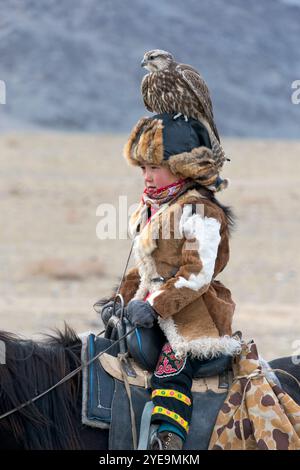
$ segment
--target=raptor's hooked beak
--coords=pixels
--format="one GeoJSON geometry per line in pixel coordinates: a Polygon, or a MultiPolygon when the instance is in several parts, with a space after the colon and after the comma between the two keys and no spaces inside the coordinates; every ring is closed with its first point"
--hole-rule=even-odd
{"type": "Polygon", "coordinates": [[[141,67],[145,67],[147,64],[147,60],[143,59],[141,63],[141,67]]]}

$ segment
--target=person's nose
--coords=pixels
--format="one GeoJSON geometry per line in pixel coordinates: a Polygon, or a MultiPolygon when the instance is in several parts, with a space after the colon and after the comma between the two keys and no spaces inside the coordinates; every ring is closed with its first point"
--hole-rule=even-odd
{"type": "Polygon", "coordinates": [[[145,170],[144,176],[145,182],[150,183],[148,182],[152,182],[152,176],[151,172],[150,172],[147,170],[145,170]]]}

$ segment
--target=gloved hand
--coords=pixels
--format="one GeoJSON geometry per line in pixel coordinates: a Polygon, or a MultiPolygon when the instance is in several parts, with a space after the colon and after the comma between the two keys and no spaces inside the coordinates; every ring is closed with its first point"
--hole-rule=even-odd
{"type": "Polygon", "coordinates": [[[154,309],[151,306],[149,302],[145,302],[140,300],[131,300],[128,304],[125,310],[125,315],[131,323],[135,326],[139,326],[147,328],[151,328],[158,316],[154,309]]]}
{"type": "MultiPolygon", "coordinates": [[[[103,322],[105,326],[107,325],[110,319],[113,314],[113,310],[114,300],[110,301],[103,306],[101,312],[101,317],[103,322]]],[[[116,316],[120,316],[121,312],[121,307],[120,303],[117,303],[115,309],[115,314],[116,316]]]]}

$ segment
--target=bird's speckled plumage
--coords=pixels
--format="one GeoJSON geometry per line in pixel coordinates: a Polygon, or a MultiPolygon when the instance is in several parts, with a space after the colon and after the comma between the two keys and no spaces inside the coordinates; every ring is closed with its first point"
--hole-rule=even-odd
{"type": "Polygon", "coordinates": [[[209,133],[214,154],[222,154],[225,161],[224,151],[219,143],[220,141],[218,130],[214,121],[213,108],[208,87],[199,72],[189,65],[177,63],[172,55],[168,52],[160,50],[154,50],[146,53],[142,62],[142,66],[148,69],[150,73],[144,77],[141,86],[141,90],[145,106],[150,112],[161,113],[181,113],[188,117],[196,119],[204,124],[207,128],[209,133]]]}

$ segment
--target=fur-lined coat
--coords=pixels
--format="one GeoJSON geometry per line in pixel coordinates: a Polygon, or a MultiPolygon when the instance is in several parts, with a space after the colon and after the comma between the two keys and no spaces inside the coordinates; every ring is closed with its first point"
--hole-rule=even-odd
{"type": "Polygon", "coordinates": [[[238,339],[232,336],[231,326],[235,305],[231,297],[231,293],[216,277],[225,267],[229,258],[229,232],[227,220],[224,211],[217,205],[205,196],[205,191],[192,189],[179,196],[177,200],[164,204],[148,221],[146,205],[141,203],[130,219],[130,230],[135,239],[133,251],[137,267],[130,269],[123,281],[120,292],[124,297],[126,303],[132,299],[147,300],[159,315],[158,320],[160,326],[178,357],[184,356],[188,353],[193,357],[205,358],[217,356],[222,353],[233,355],[240,347],[238,339]]]}

